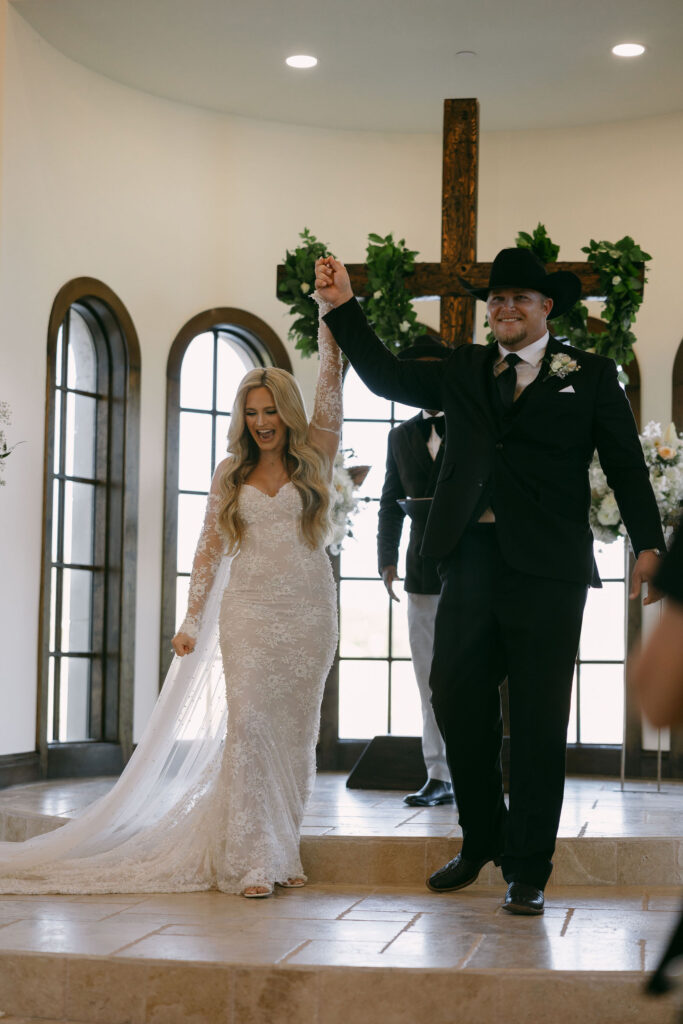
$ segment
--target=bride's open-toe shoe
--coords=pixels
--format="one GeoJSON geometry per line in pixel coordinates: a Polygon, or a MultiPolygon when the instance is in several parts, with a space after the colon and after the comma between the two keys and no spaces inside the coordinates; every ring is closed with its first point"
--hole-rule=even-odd
{"type": "Polygon", "coordinates": [[[284,888],[294,888],[303,887],[306,883],[306,879],[302,877],[292,877],[294,878],[289,878],[285,881],[276,883],[277,884],[284,888]]]}
{"type": "Polygon", "coordinates": [[[264,885],[258,885],[254,886],[250,886],[244,889],[241,895],[246,898],[267,898],[273,894],[273,886],[269,887],[264,885]]]}

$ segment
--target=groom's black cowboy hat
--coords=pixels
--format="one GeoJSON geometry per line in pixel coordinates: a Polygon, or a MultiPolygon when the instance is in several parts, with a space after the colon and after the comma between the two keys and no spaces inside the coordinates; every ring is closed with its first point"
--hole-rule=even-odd
{"type": "Polygon", "coordinates": [[[569,311],[581,296],[581,282],[577,275],[568,271],[558,271],[548,274],[543,264],[530,250],[516,247],[501,250],[492,263],[488,287],[484,288],[473,288],[464,278],[459,278],[460,282],[467,291],[476,298],[486,301],[491,290],[498,288],[523,288],[537,291],[553,300],[553,306],[547,319],[553,319],[569,311]]]}

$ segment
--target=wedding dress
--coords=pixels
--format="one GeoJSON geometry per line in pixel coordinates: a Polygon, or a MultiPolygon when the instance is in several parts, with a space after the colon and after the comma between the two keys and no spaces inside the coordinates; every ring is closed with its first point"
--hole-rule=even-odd
{"type": "MultiPolygon", "coordinates": [[[[223,556],[224,544],[217,525],[218,497],[211,493],[192,571],[187,617],[180,630],[197,637],[194,653],[174,660],[142,740],[113,789],[79,817],[52,832],[20,843],[0,843],[0,893],[183,892],[216,888],[232,893],[304,876],[299,854],[300,825],[315,777],[315,752],[322,692],[337,642],[336,590],[329,560],[323,546],[311,550],[300,535],[301,498],[291,480],[273,498],[249,484],[241,486],[238,508],[246,528],[240,550],[231,560],[223,556]]],[[[321,357],[312,426],[335,434],[341,430],[341,357],[323,323],[319,341],[321,357]]]]}

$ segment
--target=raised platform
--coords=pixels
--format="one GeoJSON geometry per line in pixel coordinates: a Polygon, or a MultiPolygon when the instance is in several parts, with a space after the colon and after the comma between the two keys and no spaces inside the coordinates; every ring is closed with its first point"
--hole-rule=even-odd
{"type": "MultiPolygon", "coordinates": [[[[643,996],[641,987],[677,917],[682,858],[680,841],[683,787],[668,783],[661,794],[644,784],[629,784],[623,794],[614,780],[569,780],[555,872],[544,918],[513,918],[499,908],[505,887],[497,871],[461,893],[439,896],[424,889],[424,876],[458,850],[454,808],[408,809],[397,794],[345,790],[342,776],[321,776],[306,818],[303,858],[312,881],[304,890],[280,890],[270,900],[250,901],[217,893],[176,895],[85,897],[0,897],[0,1005],[2,1024],[28,1020],[131,1024],[271,1024],[353,1024],[520,1022],[559,1024],[580,1019],[589,1024],[670,1024],[676,1012],[671,997],[655,1000],[643,996]]],[[[37,834],[76,814],[111,784],[109,779],[27,785],[0,792],[0,825],[6,838],[37,834]]]]}

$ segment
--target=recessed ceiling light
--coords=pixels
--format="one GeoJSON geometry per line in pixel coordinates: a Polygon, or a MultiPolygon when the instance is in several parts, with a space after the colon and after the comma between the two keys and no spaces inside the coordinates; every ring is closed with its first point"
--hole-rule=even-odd
{"type": "Polygon", "coordinates": [[[645,48],[643,45],[635,43],[623,43],[612,47],[612,54],[622,57],[633,57],[641,55],[645,52],[645,48]]]}
{"type": "Polygon", "coordinates": [[[316,66],[318,62],[316,57],[308,55],[295,55],[287,58],[286,63],[288,66],[298,68],[310,68],[316,66]]]}

